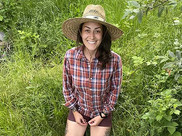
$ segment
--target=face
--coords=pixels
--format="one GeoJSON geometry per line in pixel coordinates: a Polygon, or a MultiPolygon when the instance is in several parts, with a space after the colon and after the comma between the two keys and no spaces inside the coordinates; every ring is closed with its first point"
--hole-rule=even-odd
{"type": "Polygon", "coordinates": [[[83,43],[89,51],[96,51],[100,44],[102,40],[102,33],[103,35],[102,25],[98,23],[90,22],[86,22],[88,23],[84,23],[82,27],[82,30],[81,35],[83,43]]]}

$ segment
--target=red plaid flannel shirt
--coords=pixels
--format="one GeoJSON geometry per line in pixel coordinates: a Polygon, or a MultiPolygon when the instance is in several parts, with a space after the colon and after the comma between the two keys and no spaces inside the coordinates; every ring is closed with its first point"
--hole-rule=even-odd
{"type": "Polygon", "coordinates": [[[114,107],[118,98],[120,92],[122,77],[122,64],[120,56],[113,52],[114,51],[111,52],[112,56],[112,58],[109,64],[107,64],[105,69],[101,70],[98,66],[100,63],[97,58],[94,58],[92,62],[90,63],[84,55],[83,52],[84,45],[79,47],[76,47],[71,49],[67,51],[64,59],[63,84],[63,93],[65,100],[65,106],[71,109],[75,107],[78,107],[78,111],[86,116],[92,118],[99,115],[99,112],[105,111],[103,112],[109,113],[114,110],[114,107]]]}

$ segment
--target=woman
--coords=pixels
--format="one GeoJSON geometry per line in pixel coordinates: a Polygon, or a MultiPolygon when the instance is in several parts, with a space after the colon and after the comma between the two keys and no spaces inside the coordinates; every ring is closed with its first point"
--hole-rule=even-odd
{"type": "Polygon", "coordinates": [[[64,60],[63,83],[63,92],[65,100],[66,101],[65,106],[70,109],[68,117],[65,135],[68,136],[83,136],[85,132],[88,125],[90,125],[90,136],[102,136],[109,135],[112,123],[111,120],[112,120],[111,113],[114,109],[114,107],[118,98],[120,91],[122,76],[122,64],[121,59],[119,55],[110,50],[111,48],[111,41],[115,40],[121,36],[123,32],[118,28],[110,24],[105,21],[105,12],[102,6],[98,5],[88,5],[85,9],[82,18],[74,18],[66,20],[63,24],[62,29],[65,36],[72,40],[74,40],[79,44],[81,43],[82,45],[71,49],[67,51],[64,60]]]}

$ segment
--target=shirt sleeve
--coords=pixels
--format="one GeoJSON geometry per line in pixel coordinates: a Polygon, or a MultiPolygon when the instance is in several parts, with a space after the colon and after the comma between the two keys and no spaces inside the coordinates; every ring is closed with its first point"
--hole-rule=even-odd
{"type": "Polygon", "coordinates": [[[74,87],[72,85],[72,77],[70,73],[70,65],[69,61],[65,56],[64,60],[63,71],[63,93],[65,101],[65,104],[64,105],[69,108],[72,109],[76,106],[77,100],[74,93],[74,87]]]}
{"type": "Polygon", "coordinates": [[[115,69],[112,76],[111,81],[111,89],[109,93],[108,94],[108,98],[107,96],[106,102],[104,106],[103,112],[105,113],[109,113],[108,114],[115,109],[114,108],[114,107],[116,103],[120,93],[122,78],[122,62],[120,56],[119,59],[116,63],[115,65],[115,69]]]}

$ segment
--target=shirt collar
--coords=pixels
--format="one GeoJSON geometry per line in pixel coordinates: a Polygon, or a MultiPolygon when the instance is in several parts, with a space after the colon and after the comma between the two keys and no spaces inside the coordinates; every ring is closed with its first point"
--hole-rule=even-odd
{"type": "MultiPolygon", "coordinates": [[[[76,49],[78,49],[78,50],[76,58],[79,59],[86,59],[86,58],[84,54],[84,49],[85,47],[86,46],[82,45],[76,49]]],[[[98,59],[99,55],[99,52],[97,51],[94,59],[98,59]]]]}
{"type": "Polygon", "coordinates": [[[86,58],[83,52],[84,46],[83,44],[82,46],[81,46],[77,48],[78,50],[76,57],[78,59],[80,59],[85,58],[86,60],[86,58]]]}

